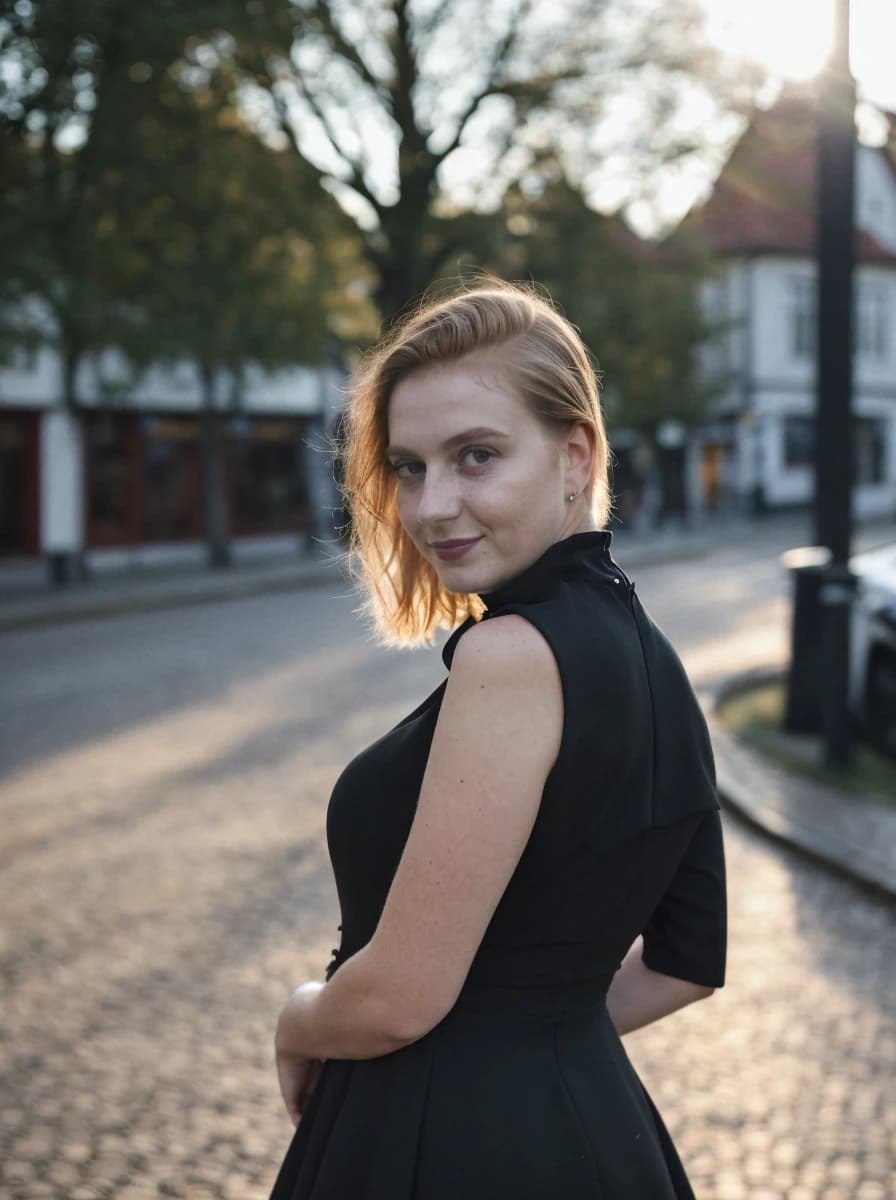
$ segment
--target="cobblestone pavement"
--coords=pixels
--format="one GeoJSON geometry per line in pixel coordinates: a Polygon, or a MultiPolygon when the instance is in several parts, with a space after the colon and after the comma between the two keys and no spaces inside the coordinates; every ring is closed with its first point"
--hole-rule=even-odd
{"type": "MultiPolygon", "coordinates": [[[[5,668],[0,686],[2,840],[0,844],[0,1194],[9,1200],[179,1197],[265,1198],[291,1134],[270,1062],[272,1024],[291,985],[322,970],[336,941],[337,908],[322,835],[330,786],[349,757],[411,708],[442,673],[436,652],[393,654],[372,648],[353,623],[354,598],[313,591],[8,635],[0,640],[5,668]]],[[[731,892],[729,982],[713,997],[627,1039],[628,1048],[683,1154],[700,1200],[883,1200],[895,1196],[896,922],[892,908],[726,820],[731,892]]],[[[699,563],[641,570],[638,590],[685,655],[696,682],[781,655],[786,594],[774,571],[741,546],[699,563]]]]}

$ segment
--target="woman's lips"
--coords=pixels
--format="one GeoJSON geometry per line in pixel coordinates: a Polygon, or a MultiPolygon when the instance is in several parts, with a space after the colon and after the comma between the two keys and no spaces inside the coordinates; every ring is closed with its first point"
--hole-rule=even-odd
{"type": "Polygon", "coordinates": [[[431,543],[431,548],[442,561],[455,561],[464,555],[482,539],[479,537],[468,539],[457,539],[431,543]]]}

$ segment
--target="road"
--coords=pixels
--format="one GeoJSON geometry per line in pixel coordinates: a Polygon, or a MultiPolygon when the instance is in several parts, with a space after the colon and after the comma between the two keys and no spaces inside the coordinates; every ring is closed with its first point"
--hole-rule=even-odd
{"type": "MultiPolygon", "coordinates": [[[[0,913],[0,1194],[11,1199],[265,1198],[292,1130],[280,1104],[271,1063],[271,1030],[278,1009],[294,982],[320,973],[336,943],[337,907],[322,834],[328,792],[347,759],[414,706],[443,673],[437,651],[389,652],[373,645],[357,621],[357,598],[345,587],[338,596],[315,590],[17,633],[1,637],[0,913]]],[[[895,1196],[896,926],[893,908],[757,836],[726,815],[730,894],[729,984],[709,999],[627,1039],[627,1047],[681,1149],[700,1200],[884,1200],[895,1196]]],[[[776,532],[760,531],[706,558],[632,571],[643,600],[678,646],[698,687],[741,668],[781,660],[787,651],[787,588],[776,564],[776,532]]]]}

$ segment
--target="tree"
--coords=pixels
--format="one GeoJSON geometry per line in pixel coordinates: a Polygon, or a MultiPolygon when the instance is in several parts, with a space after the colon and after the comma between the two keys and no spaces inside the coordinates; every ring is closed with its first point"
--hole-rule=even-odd
{"type": "Polygon", "coordinates": [[[163,358],[193,359],[202,384],[201,450],[205,522],[211,565],[224,566],[230,559],[222,472],[223,410],[218,398],[225,377],[232,387],[231,408],[239,404],[240,383],[250,362],[270,368],[304,362],[319,364],[350,321],[355,332],[373,331],[372,313],[365,314],[365,282],[353,228],[334,200],[318,187],[318,172],[287,152],[269,148],[250,131],[232,103],[232,85],[225,72],[212,73],[203,84],[186,87],[175,70],[161,93],[159,106],[145,114],[134,133],[143,169],[121,184],[119,243],[131,254],[120,259],[119,295],[128,295],[143,314],[143,326],[124,343],[135,363],[146,363],[163,358]]]}
{"type": "Polygon", "coordinates": [[[677,130],[675,117],[680,98],[692,96],[701,78],[710,80],[721,103],[745,103],[752,79],[717,72],[717,61],[702,43],[698,8],[693,2],[620,4],[619,0],[564,0],[552,5],[516,0],[500,5],[481,5],[472,0],[370,0],[362,4],[339,0],[255,0],[252,7],[267,36],[236,45],[235,58],[267,102],[267,127],[275,124],[296,149],[328,173],[328,185],[359,220],[366,255],[378,279],[377,297],[384,316],[391,317],[464,248],[463,226],[445,201],[448,175],[466,158],[479,160],[466,187],[473,207],[496,207],[504,190],[538,152],[560,145],[569,171],[579,183],[607,151],[607,128],[599,122],[611,101],[636,93],[643,112],[638,139],[622,149],[629,172],[643,171],[700,147],[701,136],[677,130]],[[294,28],[284,42],[284,10],[294,14],[294,28]]]}
{"type": "Polygon", "coordinates": [[[172,0],[134,7],[122,0],[18,0],[0,9],[0,162],[7,186],[0,215],[0,354],[30,341],[55,343],[63,362],[62,406],[71,414],[77,406],[76,375],[84,355],[112,346],[123,349],[137,369],[160,355],[191,356],[199,367],[204,389],[203,451],[206,522],[213,562],[227,561],[227,543],[221,480],[220,423],[212,401],[223,369],[239,376],[250,359],[271,365],[320,355],[323,341],[365,322],[363,301],[346,301],[345,284],[360,282],[353,235],[335,202],[319,188],[317,173],[295,156],[279,153],[250,134],[231,103],[234,81],[226,71],[227,52],[236,36],[247,36],[251,20],[240,0],[211,0],[188,6],[172,0]]]}
{"type": "Polygon", "coordinates": [[[79,362],[87,352],[112,345],[128,335],[135,313],[110,295],[103,281],[107,266],[114,271],[120,250],[112,233],[119,227],[114,216],[124,174],[143,168],[132,134],[147,110],[156,105],[170,68],[182,61],[185,47],[196,45],[198,57],[184,84],[203,79],[219,58],[215,48],[249,32],[250,21],[240,0],[207,0],[186,6],[177,0],[157,0],[151,5],[132,5],[126,0],[0,0],[0,165],[5,183],[0,218],[0,256],[4,265],[0,287],[0,347],[27,338],[55,342],[63,362],[62,404],[70,410],[76,406],[75,381],[79,362]]]}
{"type": "Polygon", "coordinates": [[[89,125],[100,126],[92,116],[112,82],[104,70],[117,35],[97,10],[89,28],[72,18],[72,11],[60,3],[5,5],[0,26],[0,53],[3,65],[0,104],[4,127],[0,143],[6,190],[0,220],[0,244],[2,248],[8,333],[12,336],[55,337],[63,361],[63,404],[73,409],[75,374],[82,354],[107,336],[110,326],[102,319],[94,279],[98,253],[96,145],[84,132],[89,125]]]}
{"type": "Polygon", "coordinates": [[[697,287],[710,268],[695,252],[687,257],[635,236],[618,215],[608,216],[589,207],[579,189],[567,179],[560,165],[554,160],[541,164],[541,174],[525,181],[529,187],[511,189],[504,204],[502,238],[494,264],[499,273],[512,277],[531,277],[543,284],[582,333],[607,384],[609,419],[632,429],[649,433],[665,420],[693,421],[703,415],[717,392],[699,373],[698,349],[720,331],[720,326],[701,311],[697,287]]]}
{"type": "MultiPolygon", "coordinates": [[[[4,0],[0,13],[0,164],[5,182],[0,215],[0,351],[7,354],[25,344],[48,344],[58,351],[62,368],[57,411],[47,417],[74,442],[78,435],[76,382],[79,365],[86,354],[116,343],[134,316],[125,305],[108,300],[101,279],[115,255],[107,234],[108,176],[117,152],[127,144],[128,125],[156,68],[173,57],[166,20],[177,7],[168,0],[154,7],[151,20],[142,5],[137,21],[130,20],[125,0],[4,0]]],[[[83,570],[82,547],[69,543],[73,531],[66,529],[64,548],[53,540],[49,560],[53,578],[61,583],[83,570]]]]}

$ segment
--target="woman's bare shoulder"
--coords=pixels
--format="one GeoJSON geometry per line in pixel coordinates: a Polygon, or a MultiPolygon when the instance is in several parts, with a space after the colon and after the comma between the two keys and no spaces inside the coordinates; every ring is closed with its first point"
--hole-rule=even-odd
{"type": "Polygon", "coordinates": [[[467,677],[481,671],[498,677],[531,676],[533,671],[553,677],[557,675],[557,665],[553,652],[543,634],[521,614],[507,613],[482,620],[465,632],[459,641],[452,662],[452,675],[467,677]]]}

